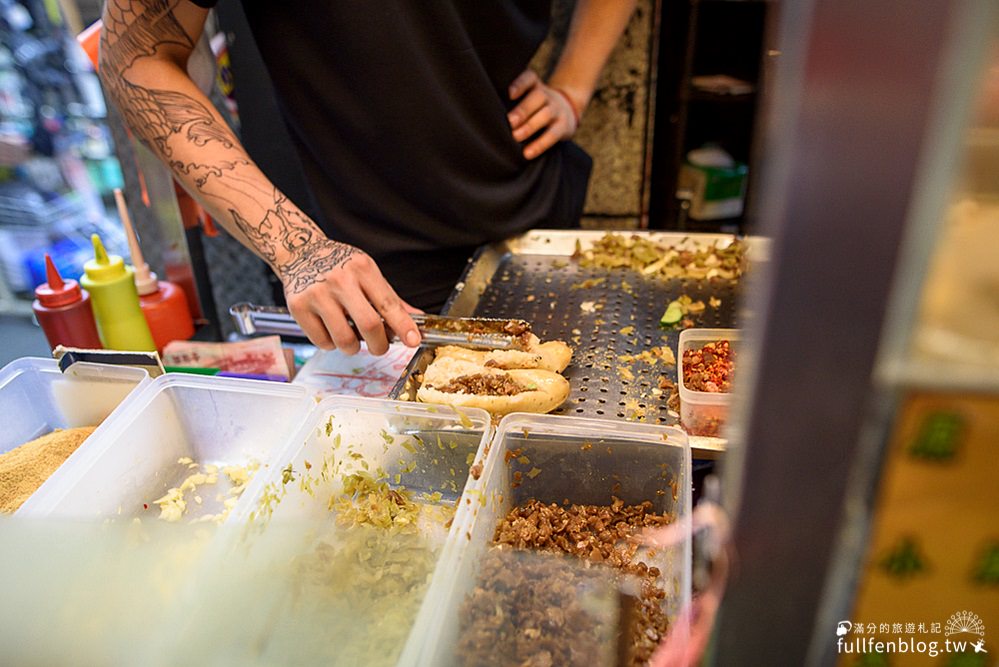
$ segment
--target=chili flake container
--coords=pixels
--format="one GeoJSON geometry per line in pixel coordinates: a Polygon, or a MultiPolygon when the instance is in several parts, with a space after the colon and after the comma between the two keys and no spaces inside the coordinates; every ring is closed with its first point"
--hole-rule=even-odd
{"type": "Polygon", "coordinates": [[[730,341],[733,351],[737,349],[740,338],[740,329],[702,329],[695,328],[682,331],[679,336],[677,360],[678,383],[680,403],[680,424],[691,435],[716,437],[720,435],[728,416],[732,396],[730,392],[712,392],[695,390],[688,386],[689,377],[685,377],[683,356],[686,351],[699,349],[709,343],[721,341],[730,341]]]}

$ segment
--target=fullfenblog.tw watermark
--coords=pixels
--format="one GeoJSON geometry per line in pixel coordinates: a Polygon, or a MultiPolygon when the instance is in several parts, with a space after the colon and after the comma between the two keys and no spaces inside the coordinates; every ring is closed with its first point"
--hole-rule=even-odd
{"type": "Polygon", "coordinates": [[[852,655],[877,654],[921,654],[933,657],[946,654],[988,653],[985,643],[985,627],[981,619],[971,611],[958,611],[945,622],[905,622],[881,623],[843,620],[838,623],[836,629],[837,652],[841,654],[852,655]]]}

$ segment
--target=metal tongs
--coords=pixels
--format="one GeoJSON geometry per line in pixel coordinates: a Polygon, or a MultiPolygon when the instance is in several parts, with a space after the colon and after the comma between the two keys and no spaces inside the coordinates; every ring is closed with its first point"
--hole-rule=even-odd
{"type": "MultiPolygon", "coordinates": [[[[527,336],[531,333],[530,323],[520,319],[463,318],[421,314],[410,315],[421,333],[424,345],[456,345],[482,349],[521,350],[527,347],[527,336]]],[[[232,305],[229,310],[238,331],[241,335],[272,334],[305,337],[304,333],[286,308],[265,306],[244,302],[232,305]]],[[[357,332],[355,325],[348,320],[351,327],[357,332]]]]}

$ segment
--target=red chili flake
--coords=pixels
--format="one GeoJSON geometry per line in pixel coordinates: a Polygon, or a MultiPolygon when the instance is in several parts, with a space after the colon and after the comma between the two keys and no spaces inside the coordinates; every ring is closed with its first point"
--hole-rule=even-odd
{"type": "Polygon", "coordinates": [[[147,503],[143,503],[143,507],[145,511],[146,510],[148,509],[148,505],[147,503]]]}
{"type": "Polygon", "coordinates": [[[736,354],[727,339],[708,343],[700,348],[685,350],[682,356],[684,385],[687,390],[716,393],[730,393],[736,354]]]}

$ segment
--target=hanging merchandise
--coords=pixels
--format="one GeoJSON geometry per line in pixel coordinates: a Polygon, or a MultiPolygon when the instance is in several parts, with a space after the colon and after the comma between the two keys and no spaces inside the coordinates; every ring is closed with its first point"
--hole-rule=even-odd
{"type": "Polygon", "coordinates": [[[99,236],[95,233],[92,237],[95,257],[84,265],[84,274],[81,278],[80,283],[90,294],[101,340],[106,348],[116,350],[141,351],[152,351],[156,349],[154,341],[141,309],[134,279],[134,272],[119,255],[108,255],[99,236]]]}
{"type": "Polygon", "coordinates": [[[61,345],[68,347],[98,349],[102,347],[98,333],[89,295],[81,289],[77,281],[62,278],[50,255],[44,254],[47,276],[47,281],[35,289],[36,299],[32,305],[35,316],[45,335],[51,348],[61,345]]]}
{"type": "Polygon", "coordinates": [[[181,288],[171,282],[158,280],[156,275],[144,260],[133,225],[120,189],[116,189],[114,193],[120,217],[126,232],[131,256],[134,266],[135,282],[142,310],[153,337],[157,350],[162,353],[167,343],[177,340],[187,340],[194,335],[195,330],[185,294],[181,288]]]}

